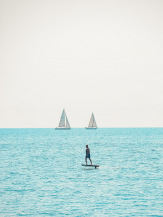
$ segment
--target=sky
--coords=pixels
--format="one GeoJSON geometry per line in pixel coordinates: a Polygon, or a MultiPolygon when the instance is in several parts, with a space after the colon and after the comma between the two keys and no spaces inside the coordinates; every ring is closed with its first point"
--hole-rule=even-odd
{"type": "Polygon", "coordinates": [[[163,127],[163,0],[60,0],[0,0],[0,128],[54,128],[58,126],[63,107],[65,108],[71,127],[84,127],[88,125],[91,115],[93,111],[98,127],[163,127]]]}

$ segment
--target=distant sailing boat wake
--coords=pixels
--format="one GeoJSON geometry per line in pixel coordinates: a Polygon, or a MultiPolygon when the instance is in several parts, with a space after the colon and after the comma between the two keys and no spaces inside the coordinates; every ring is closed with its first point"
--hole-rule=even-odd
{"type": "Polygon", "coordinates": [[[59,124],[60,125],[56,128],[54,129],[59,130],[67,130],[71,129],[68,119],[64,108],[63,110],[59,124]]]}
{"type": "Polygon", "coordinates": [[[94,114],[92,113],[90,121],[88,127],[85,128],[87,129],[97,129],[97,125],[95,119],[94,114]]]}

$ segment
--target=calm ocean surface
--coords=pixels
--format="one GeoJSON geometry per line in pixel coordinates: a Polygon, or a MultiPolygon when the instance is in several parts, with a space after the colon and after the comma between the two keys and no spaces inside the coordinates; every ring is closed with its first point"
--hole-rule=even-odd
{"type": "Polygon", "coordinates": [[[83,129],[74,129],[65,131],[61,131],[53,129],[0,129],[0,217],[29,216],[75,216],[73,217],[90,216],[96,217],[105,216],[121,216],[128,217],[135,216],[139,217],[149,216],[154,217],[163,217],[163,128],[108,128],[106,129],[89,130],[83,129]],[[82,167],[81,164],[84,163],[86,143],[90,147],[93,164],[100,164],[100,169],[93,169],[82,167]]]}

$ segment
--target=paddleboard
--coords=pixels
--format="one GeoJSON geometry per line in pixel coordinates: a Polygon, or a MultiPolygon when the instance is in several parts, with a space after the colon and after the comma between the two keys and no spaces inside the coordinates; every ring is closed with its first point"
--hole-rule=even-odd
{"type": "Polygon", "coordinates": [[[81,164],[82,166],[91,167],[95,167],[95,169],[100,166],[98,165],[91,165],[81,164]]]}

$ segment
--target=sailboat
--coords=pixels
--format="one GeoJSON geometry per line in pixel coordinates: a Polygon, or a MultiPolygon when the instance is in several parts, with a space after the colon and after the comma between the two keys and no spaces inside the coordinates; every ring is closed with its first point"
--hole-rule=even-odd
{"type": "Polygon", "coordinates": [[[97,129],[97,125],[94,117],[94,114],[92,113],[89,123],[88,127],[85,128],[87,129],[97,129]]]}
{"type": "Polygon", "coordinates": [[[71,129],[68,119],[66,113],[64,108],[60,119],[59,126],[56,128],[54,129],[59,130],[63,130],[61,129],[66,130],[67,130],[71,129]]]}

